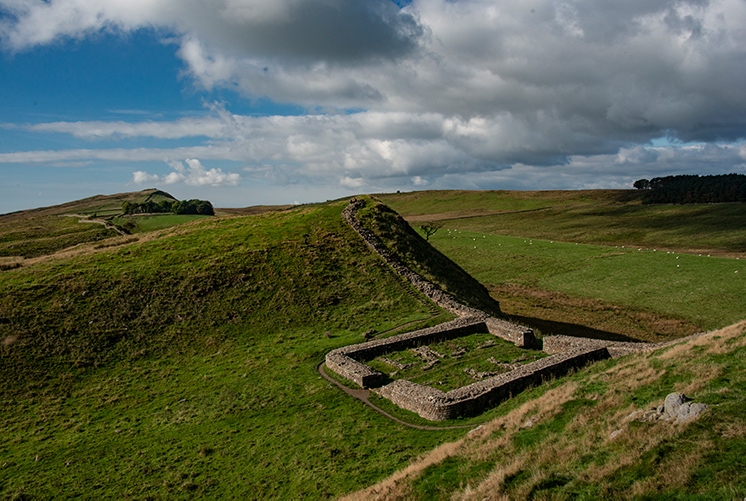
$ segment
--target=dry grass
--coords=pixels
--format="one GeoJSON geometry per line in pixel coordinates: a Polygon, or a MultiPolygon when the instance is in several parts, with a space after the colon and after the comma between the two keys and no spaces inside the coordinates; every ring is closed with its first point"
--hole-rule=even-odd
{"type": "Polygon", "coordinates": [[[678,343],[659,356],[661,360],[669,360],[684,355],[693,349],[700,346],[706,347],[707,353],[722,354],[732,351],[734,347],[746,346],[746,336],[742,336],[746,331],[746,321],[742,321],[724,328],[715,332],[696,337],[688,341],[678,343]]]}
{"type": "MultiPolygon", "coordinates": [[[[540,397],[527,403],[505,415],[485,424],[470,432],[467,437],[458,441],[442,445],[386,479],[364,490],[351,494],[343,499],[351,501],[369,499],[406,499],[408,491],[407,482],[422,474],[427,467],[438,464],[447,458],[458,455],[481,459],[486,459],[494,454],[494,450],[503,450],[510,445],[512,433],[522,428],[529,418],[535,424],[550,418],[561,411],[561,405],[572,398],[577,389],[576,384],[567,384],[549,391],[540,397]]],[[[498,468],[493,474],[501,478],[511,475],[509,467],[505,469],[498,468]]],[[[480,487],[478,492],[482,492],[480,487]]]]}
{"type": "Polygon", "coordinates": [[[464,439],[458,441],[444,444],[436,448],[430,452],[416,459],[413,463],[382,481],[361,491],[350,494],[341,499],[348,501],[352,501],[372,499],[405,499],[408,488],[407,481],[417,477],[428,467],[442,462],[445,459],[457,455],[464,442],[464,439]]]}
{"type": "MultiPolygon", "coordinates": [[[[563,495],[541,494],[543,487],[559,475],[583,485],[594,485],[606,497],[615,498],[621,495],[611,479],[638,465],[645,454],[656,455],[665,444],[673,443],[686,433],[691,423],[678,424],[672,421],[657,421],[639,426],[630,415],[635,411],[663,404],[663,394],[654,401],[629,404],[628,395],[643,387],[658,384],[667,373],[666,366],[696,373],[696,377],[674,383],[674,390],[695,395],[724,372],[717,363],[705,363],[690,356],[693,349],[703,347],[706,353],[722,354],[746,343],[746,321],[723,329],[684,341],[662,352],[634,355],[621,360],[610,369],[585,379],[586,384],[605,384],[610,390],[601,392],[586,392],[578,382],[568,382],[470,432],[464,439],[436,450],[383,482],[353,495],[348,499],[404,499],[410,494],[409,485],[429,466],[437,464],[447,457],[454,456],[476,463],[495,461],[495,468],[476,485],[469,484],[470,479],[465,479],[466,486],[451,494],[451,500],[522,499],[540,494],[538,499],[564,499],[563,495]],[[562,432],[547,434],[537,446],[519,449],[513,439],[531,420],[531,426],[550,420],[562,411],[562,405],[576,398],[596,400],[595,404],[584,408],[571,418],[562,432]],[[585,455],[599,458],[578,468],[585,455]],[[519,473],[522,479],[516,484],[513,480],[519,473]],[[599,449],[607,451],[598,457],[599,449]]],[[[654,474],[633,482],[625,496],[654,496],[686,487],[715,445],[709,440],[698,440],[695,450],[661,456],[661,461],[650,464],[654,474]]],[[[746,420],[735,420],[716,428],[716,434],[727,439],[743,439],[746,435],[746,420]]],[[[718,393],[731,392],[727,387],[718,393]]]]}

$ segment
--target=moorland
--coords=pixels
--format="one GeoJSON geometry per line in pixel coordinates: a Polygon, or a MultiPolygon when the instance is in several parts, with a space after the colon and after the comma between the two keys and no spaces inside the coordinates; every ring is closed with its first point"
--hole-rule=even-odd
{"type": "MultiPolygon", "coordinates": [[[[412,269],[471,307],[493,308],[496,299],[504,315],[543,334],[562,333],[616,339],[667,340],[702,331],[718,331],[679,347],[603,362],[530,390],[474,418],[441,423],[444,429],[420,430],[390,421],[320,377],[317,368],[328,351],[372,336],[388,336],[452,319],[397,276],[341,221],[346,199],[314,205],[215,210],[216,216],[148,215],[126,236],[105,225],[80,222],[120,216],[122,205],[170,195],[151,191],[92,198],[59,206],[0,216],[0,428],[0,491],[4,497],[245,497],[260,498],[378,496],[428,499],[458,497],[625,497],[629,495],[744,497],[746,453],[744,324],[728,327],[746,317],[741,265],[746,257],[745,204],[643,205],[636,191],[524,192],[427,192],[377,195],[362,214],[364,224],[412,269]],[[669,391],[683,391],[712,409],[692,424],[645,423],[625,418],[633,411],[659,404],[669,391]],[[411,229],[435,220],[443,225],[427,242],[411,229]],[[483,425],[476,431],[450,428],[454,425],[483,425]]],[[[380,399],[376,404],[408,423],[423,424],[423,420],[380,399]]]]}

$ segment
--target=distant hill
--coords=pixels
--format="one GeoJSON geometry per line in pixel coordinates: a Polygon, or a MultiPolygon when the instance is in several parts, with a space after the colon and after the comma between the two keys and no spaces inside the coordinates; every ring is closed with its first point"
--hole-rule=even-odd
{"type": "Polygon", "coordinates": [[[122,207],[125,202],[140,204],[150,201],[156,203],[164,201],[174,202],[177,200],[171,195],[155,188],[141,191],[109,195],[99,195],[54,206],[21,211],[0,215],[0,268],[14,265],[19,259],[39,257],[57,252],[80,244],[98,242],[126,232],[111,219],[122,213],[122,207]],[[80,224],[80,221],[86,222],[92,224],[80,224]]]}

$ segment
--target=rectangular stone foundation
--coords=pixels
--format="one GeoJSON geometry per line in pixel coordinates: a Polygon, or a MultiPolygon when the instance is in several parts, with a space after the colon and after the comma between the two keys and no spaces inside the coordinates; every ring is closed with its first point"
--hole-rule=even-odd
{"type": "Polygon", "coordinates": [[[572,370],[582,367],[591,362],[609,358],[609,351],[604,347],[598,348],[577,348],[530,363],[512,371],[447,392],[442,391],[404,380],[397,380],[390,384],[374,390],[378,394],[388,399],[400,407],[415,412],[423,418],[434,421],[439,421],[477,415],[531,386],[535,386],[550,378],[563,376],[572,370]]]}

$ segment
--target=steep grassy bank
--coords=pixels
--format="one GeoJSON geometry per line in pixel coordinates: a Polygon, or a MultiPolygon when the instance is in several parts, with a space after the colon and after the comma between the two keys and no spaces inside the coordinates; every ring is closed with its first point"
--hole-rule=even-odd
{"type": "Polygon", "coordinates": [[[354,495],[349,499],[460,499],[464,500],[503,499],[742,499],[746,494],[746,415],[746,324],[742,323],[666,349],[598,363],[573,375],[516,397],[503,415],[458,441],[440,446],[388,479],[354,495]],[[646,419],[643,412],[662,404],[667,394],[676,391],[685,393],[691,399],[710,407],[692,423],[646,419]]]}
{"type": "Polygon", "coordinates": [[[216,218],[144,236],[137,242],[121,238],[86,249],[74,257],[54,256],[0,274],[0,376],[5,383],[0,391],[0,458],[0,490],[3,496],[164,497],[331,497],[362,487],[401,466],[414,456],[464,432],[453,431],[422,432],[391,423],[321,379],[315,369],[329,350],[362,340],[362,333],[373,328],[379,332],[433,315],[424,299],[394,276],[340,218],[343,203],[250,217],[216,218]]]}
{"type": "Polygon", "coordinates": [[[461,267],[437,250],[422,238],[417,233],[401,216],[376,199],[372,199],[369,204],[358,213],[358,220],[368,229],[378,236],[384,245],[406,266],[427,280],[439,285],[441,289],[451,294],[467,305],[496,316],[501,316],[499,305],[490,295],[484,286],[461,267]]]}

